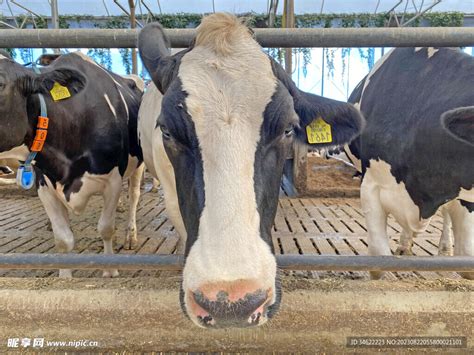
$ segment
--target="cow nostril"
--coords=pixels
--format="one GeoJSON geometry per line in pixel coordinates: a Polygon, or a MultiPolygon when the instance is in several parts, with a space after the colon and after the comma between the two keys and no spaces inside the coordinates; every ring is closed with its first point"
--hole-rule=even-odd
{"type": "Polygon", "coordinates": [[[200,324],[207,327],[210,326],[237,326],[235,325],[245,326],[258,325],[261,321],[269,301],[269,291],[264,291],[260,289],[252,293],[248,293],[244,296],[238,299],[230,296],[228,292],[222,290],[217,292],[211,299],[200,290],[191,293],[192,300],[200,311],[198,312],[197,319],[200,324]]]}
{"type": "Polygon", "coordinates": [[[249,324],[256,325],[259,323],[262,313],[257,311],[250,316],[249,321],[248,319],[249,324]]]}
{"type": "Polygon", "coordinates": [[[207,326],[214,325],[215,323],[215,322],[212,316],[208,315],[203,317],[201,316],[197,316],[197,317],[199,321],[202,325],[207,326]]]}

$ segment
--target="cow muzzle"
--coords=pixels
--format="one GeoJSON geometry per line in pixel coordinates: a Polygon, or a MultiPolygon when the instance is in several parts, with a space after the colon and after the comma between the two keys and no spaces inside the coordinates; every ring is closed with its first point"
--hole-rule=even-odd
{"type": "Polygon", "coordinates": [[[273,288],[265,289],[259,288],[254,281],[240,280],[239,281],[204,285],[195,290],[187,290],[185,297],[185,303],[186,311],[193,322],[202,327],[207,328],[223,328],[236,327],[241,328],[261,325],[267,321],[269,316],[269,310],[275,301],[273,288]]]}

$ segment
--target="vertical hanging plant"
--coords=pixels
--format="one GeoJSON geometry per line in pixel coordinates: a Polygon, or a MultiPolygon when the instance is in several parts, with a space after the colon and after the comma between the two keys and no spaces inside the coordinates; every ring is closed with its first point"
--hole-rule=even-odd
{"type": "Polygon", "coordinates": [[[125,69],[126,74],[131,74],[132,70],[132,65],[131,50],[128,48],[120,48],[119,51],[120,54],[122,59],[122,63],[125,69]]]}
{"type": "Polygon", "coordinates": [[[351,48],[342,48],[341,51],[342,68],[342,72],[341,76],[343,84],[344,82],[344,78],[346,70],[346,58],[348,58],[349,57],[351,52],[351,48]]]}
{"type": "Polygon", "coordinates": [[[9,54],[13,60],[14,59],[15,59],[17,55],[16,52],[17,51],[13,48],[4,48],[9,54]]]}
{"type": "Polygon", "coordinates": [[[89,49],[87,53],[87,55],[91,57],[97,62],[109,70],[112,70],[112,61],[110,49],[99,48],[95,48],[93,49],[89,49]]]}
{"type": "Polygon", "coordinates": [[[303,57],[303,63],[302,67],[303,75],[305,78],[307,76],[308,68],[308,66],[311,62],[311,49],[309,48],[300,48],[296,50],[298,51],[297,52],[301,53],[303,57]]]}
{"type": "Polygon", "coordinates": [[[327,48],[327,50],[325,52],[327,68],[328,72],[327,73],[327,77],[332,79],[334,78],[335,64],[334,66],[335,54],[337,50],[338,49],[332,48],[327,48]]]}
{"type": "Polygon", "coordinates": [[[283,54],[280,48],[265,48],[264,51],[271,57],[280,64],[283,65],[284,60],[283,59],[283,54]]]}
{"type": "Polygon", "coordinates": [[[21,60],[22,60],[24,64],[30,63],[33,61],[32,50],[29,48],[20,48],[19,51],[21,60]]]}
{"type": "Polygon", "coordinates": [[[359,55],[362,60],[367,62],[368,68],[369,70],[373,67],[374,63],[374,52],[375,54],[374,48],[368,48],[366,49],[362,48],[358,48],[359,55]]]}

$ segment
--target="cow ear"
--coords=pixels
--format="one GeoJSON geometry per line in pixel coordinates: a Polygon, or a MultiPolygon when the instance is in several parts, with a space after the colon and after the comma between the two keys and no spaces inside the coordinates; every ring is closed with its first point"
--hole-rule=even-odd
{"type": "Polygon", "coordinates": [[[272,68],[275,75],[283,84],[286,87],[293,99],[294,109],[299,117],[299,126],[295,131],[297,139],[304,143],[323,148],[327,146],[340,146],[348,143],[358,136],[363,128],[365,121],[359,110],[351,104],[326,98],[299,90],[288,74],[283,69],[279,64],[271,58],[272,68]]]}
{"type": "Polygon", "coordinates": [[[30,73],[20,78],[20,85],[26,97],[27,96],[38,93],[49,94],[55,84],[55,83],[68,88],[69,93],[73,96],[83,90],[86,84],[86,78],[78,71],[73,69],[63,68],[39,74],[34,74],[30,73]]]}
{"type": "Polygon", "coordinates": [[[451,110],[446,112],[441,115],[441,123],[444,129],[451,135],[457,139],[469,144],[474,145],[474,105],[469,107],[462,107],[451,110]]]}
{"type": "Polygon", "coordinates": [[[163,95],[175,76],[176,75],[180,60],[180,56],[172,56],[169,49],[170,45],[162,27],[159,23],[155,22],[146,25],[140,32],[138,38],[138,47],[141,59],[156,86],[163,95]]]}

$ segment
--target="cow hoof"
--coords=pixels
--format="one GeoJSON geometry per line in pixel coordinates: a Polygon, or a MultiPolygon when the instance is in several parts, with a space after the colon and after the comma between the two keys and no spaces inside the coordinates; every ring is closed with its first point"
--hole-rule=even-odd
{"type": "Polygon", "coordinates": [[[112,278],[120,276],[118,270],[104,270],[102,276],[105,278],[112,278]]]}
{"type": "Polygon", "coordinates": [[[474,272],[459,272],[459,275],[465,279],[472,280],[474,280],[474,272]]]}
{"type": "Polygon", "coordinates": [[[383,278],[386,273],[387,272],[371,271],[370,272],[370,276],[371,280],[379,280],[383,278]]]}
{"type": "Polygon", "coordinates": [[[127,233],[127,235],[125,239],[124,248],[124,249],[129,250],[133,250],[137,248],[138,242],[136,234],[136,232],[130,232],[130,234],[127,233]]]}
{"type": "Polygon", "coordinates": [[[453,248],[440,248],[438,252],[438,255],[441,256],[453,256],[453,248]]]}
{"type": "Polygon", "coordinates": [[[59,277],[62,278],[72,278],[72,270],[68,269],[60,269],[59,272],[59,277]]]}
{"type": "Polygon", "coordinates": [[[396,255],[413,255],[412,249],[407,247],[401,246],[400,246],[396,249],[395,254],[396,255]]]}
{"type": "Polygon", "coordinates": [[[122,213],[126,212],[126,210],[122,203],[121,203],[117,205],[116,211],[120,213],[122,213]]]}

